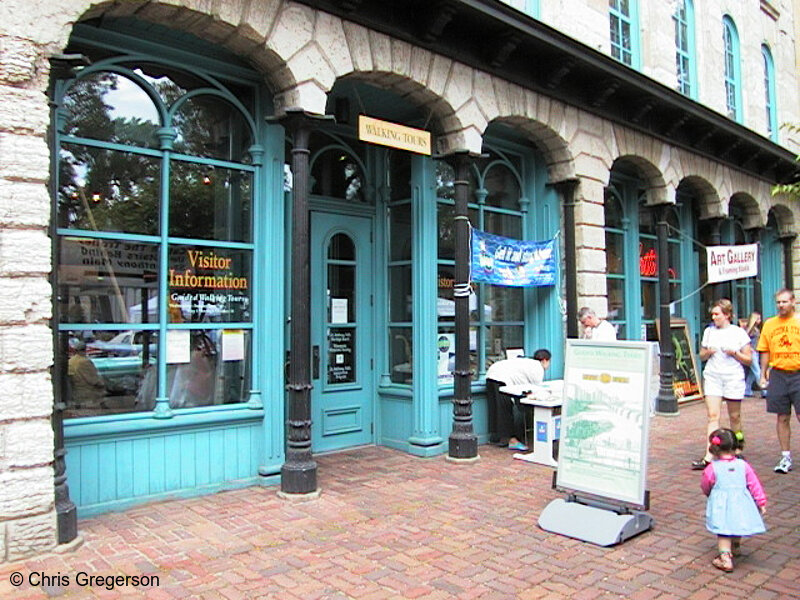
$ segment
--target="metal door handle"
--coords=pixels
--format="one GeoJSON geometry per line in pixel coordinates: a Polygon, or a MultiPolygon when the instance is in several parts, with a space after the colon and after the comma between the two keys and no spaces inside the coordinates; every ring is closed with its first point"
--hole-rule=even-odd
{"type": "Polygon", "coordinates": [[[319,379],[320,361],[320,349],[319,345],[314,345],[312,349],[312,379],[319,379]]]}

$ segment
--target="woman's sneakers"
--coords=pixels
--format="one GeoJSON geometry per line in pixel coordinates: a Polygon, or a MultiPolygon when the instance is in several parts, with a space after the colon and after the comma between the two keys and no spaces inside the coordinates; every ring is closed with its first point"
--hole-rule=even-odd
{"type": "Polygon", "coordinates": [[[792,461],[791,456],[783,455],[778,464],[774,468],[775,473],[781,473],[786,474],[792,470],[792,461]]]}

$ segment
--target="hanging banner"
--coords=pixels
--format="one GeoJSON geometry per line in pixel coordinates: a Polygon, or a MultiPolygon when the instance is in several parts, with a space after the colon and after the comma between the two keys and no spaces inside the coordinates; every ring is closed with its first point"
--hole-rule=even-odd
{"type": "Polygon", "coordinates": [[[758,274],[758,244],[749,244],[748,245],[726,246],[707,246],[707,263],[708,283],[732,280],[755,276],[758,274]]]}
{"type": "Polygon", "coordinates": [[[556,271],[556,239],[543,242],[524,241],[493,235],[473,228],[471,240],[471,281],[504,286],[526,287],[555,285],[556,271]]]}

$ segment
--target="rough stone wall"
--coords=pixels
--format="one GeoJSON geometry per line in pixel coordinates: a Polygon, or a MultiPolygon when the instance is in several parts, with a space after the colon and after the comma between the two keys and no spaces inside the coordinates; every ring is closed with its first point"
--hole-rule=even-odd
{"type": "Polygon", "coordinates": [[[48,321],[51,315],[51,288],[47,279],[51,268],[50,243],[47,233],[50,205],[46,184],[49,176],[49,161],[46,137],[49,114],[45,95],[48,67],[42,47],[22,35],[0,35],[0,159],[0,560],[11,560],[51,548],[55,545],[55,524],[53,478],[53,434],[50,422],[53,400],[49,371],[52,360],[52,342],[48,321]]]}

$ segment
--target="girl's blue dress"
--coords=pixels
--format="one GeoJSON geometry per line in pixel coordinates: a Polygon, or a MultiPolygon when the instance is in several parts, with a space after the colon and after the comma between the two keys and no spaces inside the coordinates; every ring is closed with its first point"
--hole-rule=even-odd
{"type": "Polygon", "coordinates": [[[706,515],[706,525],[708,530],[716,535],[737,536],[746,536],[765,532],[766,528],[755,501],[747,487],[745,471],[745,460],[716,460],[712,462],[716,480],[708,497],[706,515]]]}

